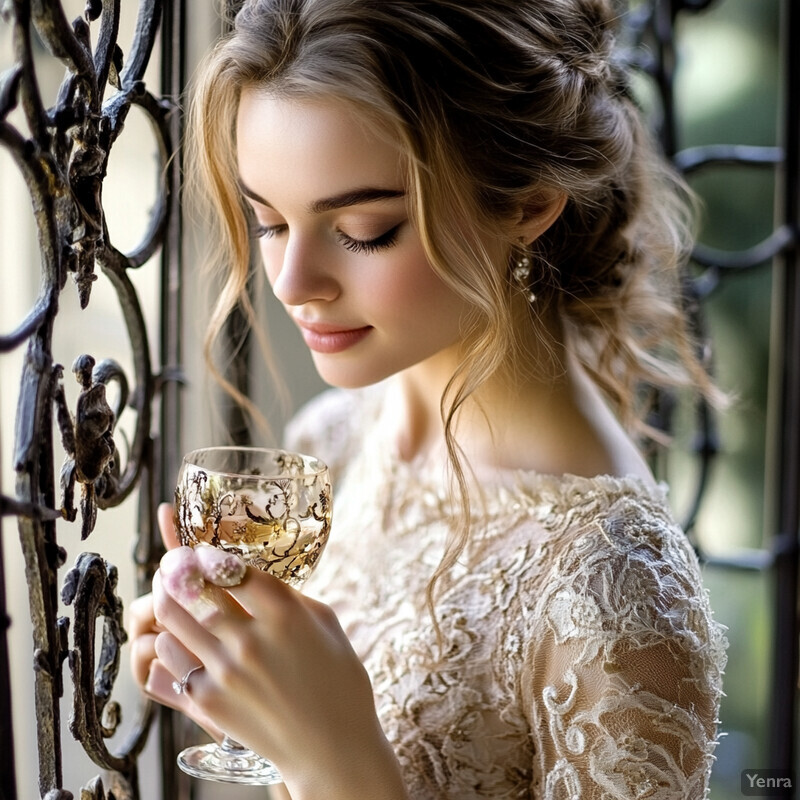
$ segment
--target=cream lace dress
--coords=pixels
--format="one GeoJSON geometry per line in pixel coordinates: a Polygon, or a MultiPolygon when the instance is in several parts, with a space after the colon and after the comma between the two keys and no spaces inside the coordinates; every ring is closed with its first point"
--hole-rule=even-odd
{"type": "Polygon", "coordinates": [[[456,566],[440,581],[436,606],[444,644],[440,653],[426,603],[426,587],[443,551],[454,512],[446,483],[416,465],[393,460],[381,420],[381,389],[354,392],[329,390],[306,407],[287,430],[288,445],[322,457],[333,468],[334,518],[330,543],[306,591],[332,605],[371,677],[381,724],[399,757],[412,800],[491,798],[592,798],[704,798],[712,765],[726,644],[721,626],[714,622],[693,550],[671,516],[663,492],[635,479],[560,477],[510,471],[475,489],[472,539],[456,566]]]}

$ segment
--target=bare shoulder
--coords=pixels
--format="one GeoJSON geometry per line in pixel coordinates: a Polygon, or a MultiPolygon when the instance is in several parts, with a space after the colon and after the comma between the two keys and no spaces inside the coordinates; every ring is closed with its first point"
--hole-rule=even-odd
{"type": "Polygon", "coordinates": [[[650,484],[654,483],[649,467],[636,445],[608,405],[597,387],[579,366],[573,366],[561,379],[545,386],[533,383],[516,393],[510,392],[504,397],[494,397],[490,415],[492,427],[496,434],[492,441],[495,449],[485,448],[481,455],[487,464],[557,475],[636,477],[650,484]]]}

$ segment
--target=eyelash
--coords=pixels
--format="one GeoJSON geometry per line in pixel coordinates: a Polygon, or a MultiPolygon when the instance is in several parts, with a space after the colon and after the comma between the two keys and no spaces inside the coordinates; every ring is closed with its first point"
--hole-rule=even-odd
{"type": "Polygon", "coordinates": [[[256,224],[251,227],[250,234],[251,238],[258,239],[265,238],[269,239],[283,232],[287,229],[287,225],[260,225],[256,224]]]}
{"type": "Polygon", "coordinates": [[[344,248],[353,253],[360,254],[371,254],[383,249],[387,249],[395,245],[397,241],[397,234],[401,225],[397,225],[375,238],[370,240],[359,240],[349,236],[341,231],[337,231],[337,237],[344,248]]]}
{"type": "MultiPolygon", "coordinates": [[[[361,240],[353,238],[341,231],[337,231],[337,238],[341,245],[350,252],[358,254],[371,254],[383,249],[388,249],[396,244],[400,223],[376,238],[369,240],[361,240]]],[[[268,239],[286,232],[288,225],[256,225],[251,230],[251,238],[264,238],[268,239]]]]}

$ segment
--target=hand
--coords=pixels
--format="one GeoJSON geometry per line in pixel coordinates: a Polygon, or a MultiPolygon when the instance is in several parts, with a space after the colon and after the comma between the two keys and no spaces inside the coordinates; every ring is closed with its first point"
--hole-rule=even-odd
{"type": "Polygon", "coordinates": [[[221,741],[223,733],[212,720],[198,708],[187,693],[177,695],[171,685],[176,679],[166,668],[158,657],[157,639],[164,630],[156,621],[153,609],[153,594],[148,594],[135,599],[129,606],[130,616],[129,631],[132,642],[131,651],[131,665],[134,678],[147,696],[158,702],[181,712],[190,718],[204,729],[217,741],[221,741]]]}
{"type": "MultiPolygon", "coordinates": [[[[202,727],[216,740],[222,740],[223,733],[194,703],[189,694],[177,695],[172,686],[175,677],[164,666],[157,654],[157,640],[164,629],[155,619],[152,593],[135,599],[129,606],[129,621],[128,626],[131,643],[131,665],[133,676],[146,695],[159,702],[184,713],[202,727]]],[[[162,504],[158,510],[158,520],[165,546],[170,550],[179,546],[172,519],[172,507],[168,504],[162,504]]]]}
{"type": "Polygon", "coordinates": [[[205,667],[191,675],[190,696],[196,711],[238,741],[273,761],[281,772],[294,799],[352,797],[355,786],[359,796],[402,798],[406,797],[396,760],[377,721],[370,680],[330,608],[292,589],[268,574],[249,568],[241,584],[225,589],[206,585],[202,610],[207,613],[210,596],[215,610],[198,621],[194,602],[182,597],[169,573],[175,564],[163,564],[153,583],[153,606],[156,620],[163,628],[154,645],[160,663],[170,676],[181,676],[197,664],[205,667]]]}

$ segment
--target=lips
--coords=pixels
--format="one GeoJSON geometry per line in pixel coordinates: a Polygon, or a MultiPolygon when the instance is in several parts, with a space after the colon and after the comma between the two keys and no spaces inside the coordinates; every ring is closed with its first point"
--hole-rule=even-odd
{"type": "Polygon", "coordinates": [[[374,329],[370,326],[355,328],[333,324],[317,322],[309,322],[297,319],[295,320],[307,345],[312,351],[325,354],[330,354],[342,352],[354,346],[364,339],[374,329]]]}

